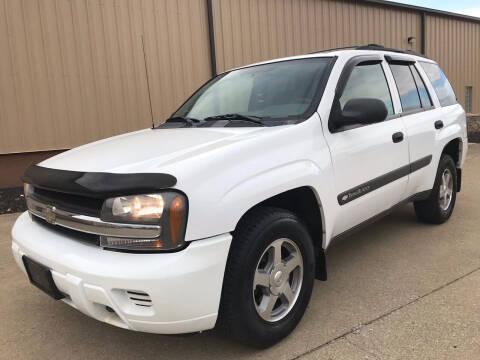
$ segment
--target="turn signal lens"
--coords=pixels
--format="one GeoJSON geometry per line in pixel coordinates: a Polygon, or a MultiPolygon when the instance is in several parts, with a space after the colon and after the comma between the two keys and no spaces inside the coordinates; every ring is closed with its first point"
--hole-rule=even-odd
{"type": "Polygon", "coordinates": [[[177,242],[183,227],[183,222],[184,212],[185,208],[183,200],[181,197],[177,196],[172,202],[170,208],[170,212],[169,216],[170,220],[170,224],[171,240],[173,244],[176,244],[177,242]]]}
{"type": "Polygon", "coordinates": [[[141,251],[158,250],[163,248],[163,244],[161,239],[142,239],[124,238],[120,238],[101,236],[100,241],[100,246],[107,248],[111,248],[125,250],[136,250],[141,251]]]}

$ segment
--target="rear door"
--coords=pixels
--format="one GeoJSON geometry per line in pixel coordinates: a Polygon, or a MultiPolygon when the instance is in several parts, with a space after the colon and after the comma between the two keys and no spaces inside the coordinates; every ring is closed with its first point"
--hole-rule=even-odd
{"type": "Polygon", "coordinates": [[[436,138],[437,126],[442,120],[442,112],[441,108],[435,107],[432,96],[428,90],[422,70],[417,62],[411,59],[407,59],[400,56],[393,57],[387,56],[386,58],[394,78],[400,99],[401,107],[401,117],[406,129],[406,133],[408,138],[410,163],[411,168],[407,192],[409,196],[420,193],[432,187],[425,188],[426,184],[433,185],[434,178],[436,169],[436,165],[433,160],[436,138]]]}
{"type": "MultiPolygon", "coordinates": [[[[382,100],[386,105],[389,116],[384,122],[360,126],[348,127],[332,130],[331,126],[325,130],[325,135],[330,151],[334,170],[336,194],[339,209],[332,236],[337,235],[387,209],[400,201],[404,197],[407,185],[409,161],[408,154],[408,141],[404,136],[405,128],[400,118],[394,115],[394,104],[385,72],[386,63],[381,55],[361,55],[350,59],[344,67],[339,79],[335,96],[334,104],[342,109],[347,101],[354,98],[374,98],[382,100]]],[[[390,73],[390,83],[394,82],[390,73]]]]}

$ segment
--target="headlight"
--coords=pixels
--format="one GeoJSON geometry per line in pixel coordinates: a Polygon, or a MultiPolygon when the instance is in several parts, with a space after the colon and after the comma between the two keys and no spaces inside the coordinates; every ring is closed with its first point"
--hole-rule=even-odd
{"type": "Polygon", "coordinates": [[[157,225],[161,227],[161,234],[159,238],[151,239],[108,237],[102,236],[100,240],[100,245],[105,248],[139,251],[170,251],[183,247],[187,218],[188,208],[187,199],[182,193],[170,191],[160,193],[118,197],[108,199],[104,202],[101,213],[101,218],[103,221],[128,224],[157,225]]]}

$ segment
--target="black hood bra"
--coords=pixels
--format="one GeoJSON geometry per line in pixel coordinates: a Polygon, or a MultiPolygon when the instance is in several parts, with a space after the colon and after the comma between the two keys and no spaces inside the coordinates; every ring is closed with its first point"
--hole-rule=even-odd
{"type": "Polygon", "coordinates": [[[23,181],[39,188],[52,191],[101,199],[118,196],[147,193],[173,187],[177,183],[177,179],[173,176],[169,174],[159,173],[136,173],[122,174],[102,172],[84,172],[64,170],[43,167],[36,165],[30,165],[25,172],[23,181]]]}

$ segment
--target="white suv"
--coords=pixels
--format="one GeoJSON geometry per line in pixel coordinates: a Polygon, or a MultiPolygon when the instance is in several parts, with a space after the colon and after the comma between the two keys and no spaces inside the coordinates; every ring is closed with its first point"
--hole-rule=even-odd
{"type": "Polygon", "coordinates": [[[407,52],[370,45],[274,60],[237,69],[216,76],[194,93],[163,125],[95,142],[63,153],[27,169],[24,178],[28,211],[19,217],[12,230],[14,258],[35,286],[94,318],[126,329],[165,334],[197,332],[221,326],[236,340],[258,347],[269,346],[289,334],[301,319],[311,296],[314,279],[326,280],[325,252],[330,243],[406,202],[413,201],[419,220],[440,225],[451,216],[461,181],[461,170],[467,151],[466,117],[445,75],[433,60],[407,52]]]}

